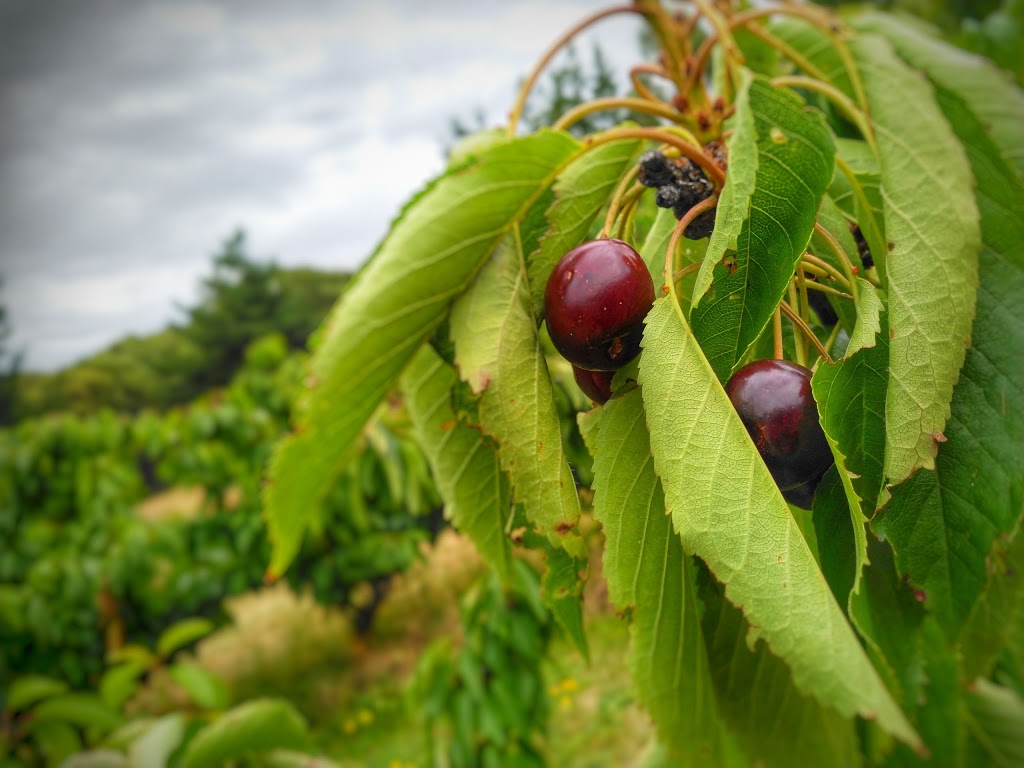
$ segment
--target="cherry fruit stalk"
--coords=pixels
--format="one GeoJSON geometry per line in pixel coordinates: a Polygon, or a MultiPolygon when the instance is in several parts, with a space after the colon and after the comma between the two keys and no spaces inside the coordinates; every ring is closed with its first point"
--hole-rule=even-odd
{"type": "Polygon", "coordinates": [[[813,495],[813,488],[834,460],[818,417],[817,408],[811,392],[811,372],[802,366],[783,360],[765,359],[748,364],[735,373],[726,385],[726,392],[779,488],[801,506],[809,506],[808,489],[813,495]]]}
{"type": "Polygon", "coordinates": [[[601,239],[584,243],[565,254],[555,267],[546,285],[545,312],[548,331],[554,345],[561,355],[576,367],[591,371],[614,371],[639,355],[644,320],[654,302],[654,285],[648,269],[636,250],[621,240],[601,239]]]}

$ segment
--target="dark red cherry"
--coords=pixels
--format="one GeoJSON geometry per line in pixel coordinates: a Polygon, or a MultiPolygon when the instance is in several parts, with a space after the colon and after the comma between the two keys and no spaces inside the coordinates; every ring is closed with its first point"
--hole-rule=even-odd
{"type": "Polygon", "coordinates": [[[636,357],[640,350],[644,319],[654,302],[654,286],[646,265],[636,251],[624,241],[603,239],[585,243],[568,252],[555,267],[546,286],[545,309],[548,332],[555,347],[572,365],[589,370],[615,370],[636,357]]]}
{"type": "Polygon", "coordinates": [[[834,460],[818,418],[817,408],[811,392],[811,372],[802,366],[783,360],[760,360],[745,366],[735,373],[726,386],[726,392],[780,489],[786,492],[818,479],[834,460]]]}
{"type": "Polygon", "coordinates": [[[611,386],[615,371],[593,371],[580,368],[576,366],[572,366],[575,381],[583,393],[599,404],[603,404],[610,398],[612,393],[611,386]]]}

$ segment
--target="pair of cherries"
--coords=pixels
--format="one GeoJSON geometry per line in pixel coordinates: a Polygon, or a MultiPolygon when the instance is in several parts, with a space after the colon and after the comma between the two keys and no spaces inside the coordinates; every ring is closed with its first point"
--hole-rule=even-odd
{"type": "MultiPolygon", "coordinates": [[[[655,301],[654,284],[644,262],[634,248],[620,240],[602,239],[584,243],[568,252],[557,264],[548,281],[545,293],[545,314],[549,335],[558,352],[572,364],[575,380],[585,394],[599,404],[611,398],[613,373],[639,355],[645,317],[655,301]]],[[[818,418],[810,384],[811,371],[788,361],[767,359],[752,362],[736,372],[726,386],[726,392],[786,500],[808,508],[816,483],[834,461],[818,418]]]]}

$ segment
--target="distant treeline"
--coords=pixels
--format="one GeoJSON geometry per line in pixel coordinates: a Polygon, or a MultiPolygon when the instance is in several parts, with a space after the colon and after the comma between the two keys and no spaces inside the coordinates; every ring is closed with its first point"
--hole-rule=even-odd
{"type": "Polygon", "coordinates": [[[305,268],[284,269],[273,263],[253,260],[247,253],[244,233],[234,234],[214,258],[212,274],[203,280],[200,302],[194,307],[183,307],[184,321],[149,336],[128,336],[100,352],[53,374],[20,373],[15,377],[12,408],[15,421],[61,410],[85,415],[105,407],[124,412],[136,412],[146,408],[162,409],[192,400],[210,388],[225,385],[242,365],[246,347],[254,340],[274,332],[282,334],[291,348],[303,348],[349,279],[348,274],[305,268]]]}

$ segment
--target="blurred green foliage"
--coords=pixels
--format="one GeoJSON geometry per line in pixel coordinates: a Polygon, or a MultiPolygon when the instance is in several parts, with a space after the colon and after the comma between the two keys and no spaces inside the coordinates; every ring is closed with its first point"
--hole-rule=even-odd
{"type": "Polygon", "coordinates": [[[147,408],[163,409],[192,400],[210,388],[227,384],[244,363],[245,350],[251,342],[272,333],[280,333],[289,349],[302,349],[349,279],[349,275],[306,268],[284,269],[272,263],[257,262],[249,255],[244,232],[232,234],[212,261],[212,274],[203,280],[200,300],[195,307],[185,308],[186,322],[147,336],[128,336],[104,350],[54,374],[22,373],[16,377],[12,415],[23,419],[64,410],[84,416],[105,408],[133,414],[147,408]]]}

